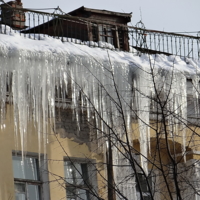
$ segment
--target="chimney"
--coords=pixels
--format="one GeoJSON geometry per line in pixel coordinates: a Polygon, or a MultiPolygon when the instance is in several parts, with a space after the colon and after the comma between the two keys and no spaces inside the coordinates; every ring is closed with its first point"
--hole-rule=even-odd
{"type": "Polygon", "coordinates": [[[5,4],[1,5],[2,13],[1,12],[2,19],[2,23],[7,25],[11,27],[16,30],[21,30],[25,28],[25,12],[22,10],[16,10],[23,8],[21,0],[15,0],[17,1],[12,1],[8,2],[5,4]],[[14,9],[11,9],[7,6],[9,5],[14,9]]]}

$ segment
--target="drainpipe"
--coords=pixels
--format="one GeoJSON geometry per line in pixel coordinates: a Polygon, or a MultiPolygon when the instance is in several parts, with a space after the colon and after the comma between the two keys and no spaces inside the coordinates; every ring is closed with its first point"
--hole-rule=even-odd
{"type": "Polygon", "coordinates": [[[116,200],[115,191],[115,184],[114,180],[113,167],[113,162],[112,149],[111,138],[109,137],[107,150],[106,154],[107,160],[107,173],[108,189],[108,200],[116,200]]]}

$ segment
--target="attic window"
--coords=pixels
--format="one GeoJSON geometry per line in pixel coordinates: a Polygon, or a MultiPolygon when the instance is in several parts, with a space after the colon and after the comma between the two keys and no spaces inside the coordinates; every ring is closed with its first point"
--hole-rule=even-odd
{"type": "Polygon", "coordinates": [[[114,31],[112,27],[107,25],[108,26],[104,25],[100,25],[98,26],[99,36],[99,40],[103,42],[108,42],[106,43],[114,44],[113,40],[114,42],[113,36],[114,34],[113,33],[114,31]]]}

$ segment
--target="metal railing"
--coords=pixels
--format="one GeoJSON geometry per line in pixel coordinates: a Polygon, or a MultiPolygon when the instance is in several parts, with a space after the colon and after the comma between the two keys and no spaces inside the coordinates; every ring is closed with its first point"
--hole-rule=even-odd
{"type": "Polygon", "coordinates": [[[142,52],[151,53],[162,53],[168,55],[177,55],[182,57],[186,57],[199,59],[200,57],[200,37],[199,35],[195,36],[179,34],[168,32],[153,30],[149,30],[144,28],[143,24],[140,21],[137,25],[137,27],[129,27],[129,38],[131,38],[130,42],[131,46],[132,46],[142,52]],[[143,27],[142,28],[138,27],[139,26],[143,27]]]}
{"type": "MultiPolygon", "coordinates": [[[[106,48],[112,48],[112,45],[102,45],[98,36],[103,34],[97,32],[101,31],[96,27],[100,24],[113,27],[115,28],[110,29],[113,35],[113,30],[123,31],[125,35],[129,38],[129,49],[134,49],[139,52],[154,54],[162,53],[166,55],[177,55],[183,57],[187,57],[196,59],[200,59],[200,37],[198,36],[185,35],[161,31],[151,30],[145,29],[141,21],[135,26],[127,26],[106,21],[101,21],[85,18],[75,17],[67,15],[62,15],[26,9],[19,9],[8,7],[6,8],[0,7],[0,34],[7,34],[13,31],[18,32],[25,37],[28,37],[34,39],[40,39],[42,35],[43,37],[50,36],[60,38],[64,42],[73,42],[81,44],[87,44],[90,46],[94,46],[106,48]],[[11,19],[17,16],[14,23],[11,19]]],[[[114,42],[116,35],[112,39],[114,42]]],[[[112,42],[114,50],[115,44],[112,42]]],[[[110,34],[108,38],[112,38],[110,34]]]]}

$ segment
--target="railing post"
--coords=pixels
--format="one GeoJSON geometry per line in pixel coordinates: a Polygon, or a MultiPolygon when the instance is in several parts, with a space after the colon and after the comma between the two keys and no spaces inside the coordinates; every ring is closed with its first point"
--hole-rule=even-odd
{"type": "Polygon", "coordinates": [[[200,58],[200,48],[199,44],[200,36],[200,32],[197,33],[197,39],[198,37],[197,41],[197,45],[198,57],[198,61],[200,58]]]}

